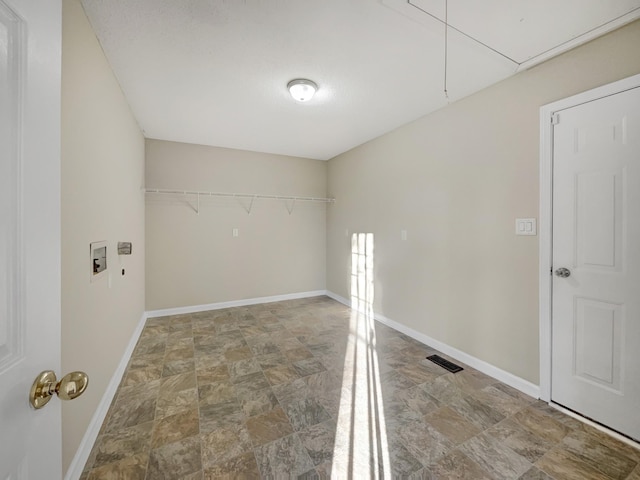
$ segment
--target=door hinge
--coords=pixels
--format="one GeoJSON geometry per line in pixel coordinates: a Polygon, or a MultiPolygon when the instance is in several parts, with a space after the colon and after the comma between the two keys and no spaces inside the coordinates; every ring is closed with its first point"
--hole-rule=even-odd
{"type": "Polygon", "coordinates": [[[557,125],[559,122],[559,114],[557,113],[553,113],[551,116],[551,124],[553,125],[557,125]]]}

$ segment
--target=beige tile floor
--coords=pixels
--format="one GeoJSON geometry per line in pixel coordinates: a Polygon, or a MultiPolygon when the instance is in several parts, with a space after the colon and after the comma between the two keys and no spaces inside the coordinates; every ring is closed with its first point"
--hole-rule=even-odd
{"type": "Polygon", "coordinates": [[[640,480],[640,451],[601,433],[469,367],[454,375],[424,359],[436,351],[328,298],[312,298],[152,319],[148,320],[81,478],[85,479],[335,478],[508,479],[538,480],[560,479],[617,479],[640,480]]]}

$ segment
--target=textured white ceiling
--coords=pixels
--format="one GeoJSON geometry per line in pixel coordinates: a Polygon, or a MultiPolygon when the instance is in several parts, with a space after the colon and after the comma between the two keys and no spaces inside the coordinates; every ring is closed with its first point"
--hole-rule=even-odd
{"type": "MultiPolygon", "coordinates": [[[[82,4],[137,119],[147,137],[168,140],[321,159],[328,159],[448,104],[444,94],[444,32],[445,0],[82,0],[82,4]],[[285,85],[293,78],[308,78],[320,85],[316,96],[308,103],[298,104],[289,95],[285,85]]],[[[483,0],[448,0],[448,58],[447,78],[449,101],[454,101],[514,74],[515,71],[640,17],[640,0],[483,0]]]]}

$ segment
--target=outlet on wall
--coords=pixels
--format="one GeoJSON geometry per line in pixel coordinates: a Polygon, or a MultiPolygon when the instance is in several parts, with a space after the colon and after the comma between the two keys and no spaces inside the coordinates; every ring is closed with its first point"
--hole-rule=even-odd
{"type": "Polygon", "coordinates": [[[518,235],[529,236],[533,236],[537,234],[537,225],[536,218],[517,218],[515,222],[515,234],[518,235]]]}

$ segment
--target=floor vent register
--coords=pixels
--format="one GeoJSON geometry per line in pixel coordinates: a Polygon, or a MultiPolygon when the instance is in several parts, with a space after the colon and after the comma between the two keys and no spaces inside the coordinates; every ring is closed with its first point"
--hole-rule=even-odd
{"type": "Polygon", "coordinates": [[[450,372],[455,373],[459,372],[463,370],[463,368],[437,355],[432,355],[425,358],[431,361],[442,367],[450,372]]]}

